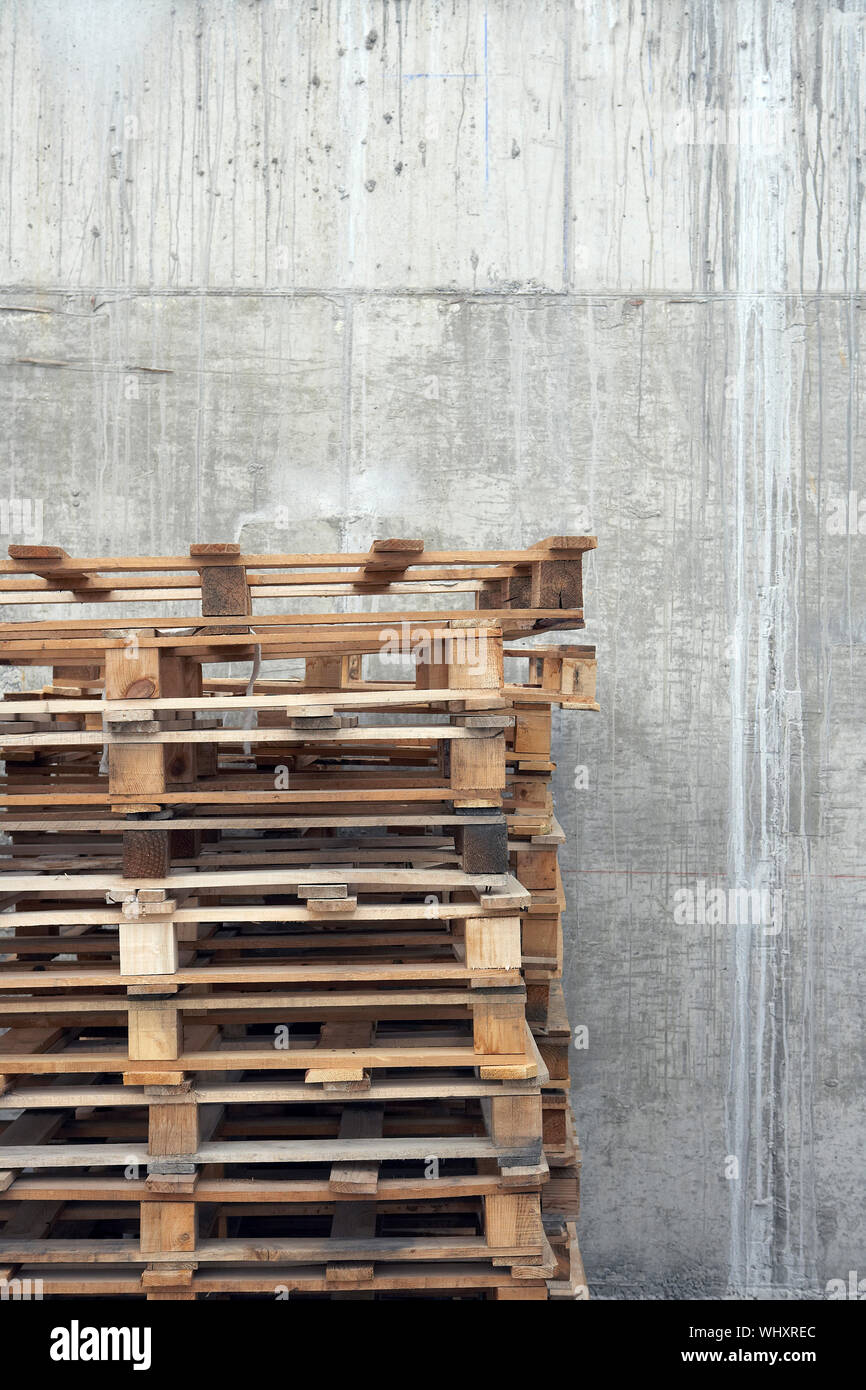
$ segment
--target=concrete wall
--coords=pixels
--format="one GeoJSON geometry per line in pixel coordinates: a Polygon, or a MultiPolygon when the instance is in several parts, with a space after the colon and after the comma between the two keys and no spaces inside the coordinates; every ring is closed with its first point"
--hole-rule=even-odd
{"type": "Polygon", "coordinates": [[[534,0],[213,0],[7,0],[0,12],[0,364],[2,497],[44,499],[44,538],[79,554],[183,552],[191,539],[239,539],[248,550],[365,548],[374,536],[418,534],[439,545],[517,546],[556,532],[594,529],[586,639],[599,642],[601,714],[558,717],[559,814],[567,830],[568,994],[573,1021],[589,1027],[589,1049],[574,1053],[575,1103],[586,1156],[581,1242],[594,1292],[607,1297],[822,1293],[826,1280],[866,1269],[862,1199],[863,827],[864,537],[839,508],[858,487],[864,497],[860,274],[866,79],[865,0],[534,0]],[[701,884],[777,892],[773,923],[683,921],[677,889],[699,896],[701,884]]]}

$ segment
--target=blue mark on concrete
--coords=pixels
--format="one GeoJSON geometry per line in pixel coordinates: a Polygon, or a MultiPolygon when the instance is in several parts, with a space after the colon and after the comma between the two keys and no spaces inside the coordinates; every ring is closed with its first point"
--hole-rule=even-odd
{"type": "Polygon", "coordinates": [[[490,163],[489,150],[489,74],[488,13],[485,8],[484,17],[484,65],[483,72],[456,73],[444,72],[440,73],[428,72],[402,73],[402,78],[406,81],[422,79],[442,80],[459,79],[484,79],[484,145],[485,183],[489,182],[490,163]]]}

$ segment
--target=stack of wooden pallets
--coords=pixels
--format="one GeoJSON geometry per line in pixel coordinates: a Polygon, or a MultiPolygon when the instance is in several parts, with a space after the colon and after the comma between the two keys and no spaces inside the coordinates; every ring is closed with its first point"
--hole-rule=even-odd
{"type": "Polygon", "coordinates": [[[547,1299],[586,1296],[576,1234],[579,1157],[568,1100],[568,1026],[562,997],[562,892],[551,791],[551,708],[596,709],[594,649],[550,644],[544,633],[583,628],[582,560],[594,537],[554,537],[522,551],[433,552],[416,540],[376,541],[364,555],[242,555],[236,545],[194,545],[187,556],[74,559],[57,547],[12,547],[0,568],[0,595],[15,618],[0,627],[0,662],[28,670],[26,690],[7,694],[0,715],[3,955],[0,959],[0,1280],[50,1296],[547,1299]]]}

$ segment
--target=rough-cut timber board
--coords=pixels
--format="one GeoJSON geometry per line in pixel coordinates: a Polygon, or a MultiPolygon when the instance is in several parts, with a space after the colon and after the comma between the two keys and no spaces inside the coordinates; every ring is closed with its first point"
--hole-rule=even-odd
{"type": "MultiPolygon", "coordinates": [[[[533,1247],[490,1247],[484,1239],[452,1237],[401,1239],[382,1237],[371,1240],[306,1240],[298,1238],[272,1238],[260,1243],[251,1238],[219,1241],[213,1240],[199,1241],[194,1255],[198,1264],[246,1261],[269,1264],[288,1263],[307,1264],[340,1260],[383,1262],[409,1260],[476,1260],[483,1256],[524,1257],[533,1247]]],[[[80,1262],[99,1264],[177,1262],[177,1252],[141,1252],[138,1242],[119,1239],[89,1240],[4,1240],[0,1234],[0,1260],[16,1263],[26,1262],[35,1264],[80,1262]]]]}
{"type": "MultiPolygon", "coordinates": [[[[496,1159],[498,1150],[488,1138],[456,1138],[434,1136],[417,1139],[365,1138],[322,1140],[254,1140],[206,1143],[187,1156],[190,1162],[201,1164],[296,1164],[325,1163],[351,1166],[398,1161],[424,1161],[433,1153],[442,1160],[470,1158],[496,1159]]],[[[3,1147],[2,1158],[9,1168],[52,1169],[71,1167],[126,1167],[134,1163],[144,1168],[153,1156],[143,1144],[64,1144],[32,1143],[3,1147]]]]}
{"type": "Polygon", "coordinates": [[[122,1073],[131,1077],[151,1075],[155,1072],[177,1074],[187,1072],[223,1070],[283,1070],[351,1067],[368,1068],[414,1068],[480,1067],[482,1079],[528,1079],[539,1074],[535,1058],[521,1054],[483,1054],[468,1046],[458,1047],[417,1046],[388,1048],[376,1046],[371,1048],[349,1050],[309,1048],[280,1051],[273,1049],[226,1049],[210,1052],[185,1052],[178,1058],[160,1059],[158,1063],[129,1059],[125,1052],[104,1050],[94,1051],[75,1050],[47,1055],[0,1052],[0,1074],[122,1073]]]}
{"type": "MultiPolygon", "coordinates": [[[[410,1077],[404,1080],[374,1079],[368,1092],[347,1095],[341,1103],[361,1105],[389,1100],[494,1098],[534,1095],[547,1078],[543,1070],[533,1082],[484,1082],[474,1078],[434,1077],[410,1077]]],[[[23,1086],[0,1097],[0,1109],[141,1106],[148,1098],[142,1088],[126,1087],[106,1083],[86,1085],[72,1083],[29,1088],[23,1086]]],[[[161,1103],[198,1104],[302,1103],[319,1104],[322,1099],[301,1081],[246,1081],[232,1083],[203,1079],[172,1096],[162,1098],[161,1103]]]]}

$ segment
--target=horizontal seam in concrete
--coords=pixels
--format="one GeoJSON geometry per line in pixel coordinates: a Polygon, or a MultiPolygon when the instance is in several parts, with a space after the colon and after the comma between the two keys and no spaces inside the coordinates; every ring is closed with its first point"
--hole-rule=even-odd
{"type": "MultiPolygon", "coordinates": [[[[771,299],[804,302],[827,300],[847,303],[858,300],[866,291],[790,290],[729,290],[715,291],[616,289],[570,292],[547,289],[519,289],[490,291],[440,287],[423,288],[266,288],[253,286],[229,288],[163,287],[58,286],[0,285],[0,295],[20,295],[61,296],[66,299],[89,295],[106,295],[116,302],[138,298],[274,298],[370,299],[443,298],[475,302],[511,302],[521,298],[528,302],[579,303],[636,299],[677,303],[737,302],[746,299],[765,301],[771,299]]],[[[4,305],[0,309],[19,309],[24,306],[4,305]]]]}

